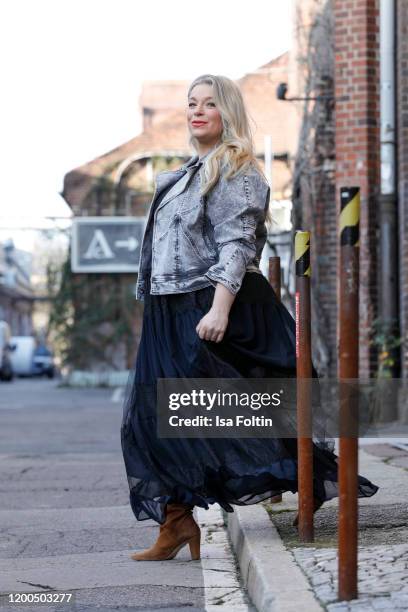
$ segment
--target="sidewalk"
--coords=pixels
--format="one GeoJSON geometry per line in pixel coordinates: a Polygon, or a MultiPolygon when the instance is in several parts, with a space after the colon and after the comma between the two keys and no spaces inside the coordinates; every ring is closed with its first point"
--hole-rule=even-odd
{"type": "Polygon", "coordinates": [[[337,540],[338,498],[328,501],[315,515],[315,543],[302,546],[297,539],[297,530],[291,525],[297,508],[297,495],[285,494],[282,503],[276,504],[265,503],[252,507],[239,508],[235,515],[227,515],[228,528],[238,556],[242,575],[250,596],[260,611],[287,612],[325,610],[332,612],[365,612],[382,610],[397,611],[408,610],[408,452],[396,449],[386,444],[366,445],[359,453],[359,472],[381,487],[373,498],[359,499],[359,599],[346,603],[337,601],[337,540]]]}
{"type": "MultiPolygon", "coordinates": [[[[187,546],[170,562],[136,562],[130,559],[131,552],[144,548],[157,530],[152,524],[135,526],[135,520],[128,505],[104,508],[50,509],[35,511],[0,511],[3,532],[9,534],[8,544],[24,543],[30,549],[29,553],[0,559],[1,592],[0,609],[8,612],[17,608],[8,603],[7,593],[23,592],[28,593],[57,591],[73,593],[76,599],[75,612],[112,611],[120,612],[187,609],[192,612],[204,611],[247,612],[253,610],[240,586],[233,556],[230,549],[220,510],[215,508],[195,514],[202,531],[201,561],[191,562],[187,546]],[[92,545],[91,533],[99,539],[96,545],[92,545]],[[117,538],[120,532],[129,534],[128,538],[117,538]],[[148,538],[143,537],[143,532],[148,532],[148,538]],[[59,553],[55,556],[55,547],[59,553]],[[108,545],[108,538],[113,546],[108,545]]],[[[57,609],[54,606],[37,605],[17,606],[20,612],[57,609]]],[[[3,544],[3,554],[10,548],[3,544]]]]}

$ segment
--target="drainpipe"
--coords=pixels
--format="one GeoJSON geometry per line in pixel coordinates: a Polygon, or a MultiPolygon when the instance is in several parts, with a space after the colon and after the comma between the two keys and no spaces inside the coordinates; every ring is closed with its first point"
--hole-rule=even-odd
{"type": "MultiPolygon", "coordinates": [[[[395,114],[395,59],[396,55],[395,42],[395,0],[380,0],[380,85],[381,153],[381,192],[379,200],[380,244],[380,276],[379,309],[385,332],[394,337],[399,334],[398,279],[398,206],[396,190],[396,147],[395,114]]],[[[391,351],[395,364],[391,369],[391,376],[398,377],[400,357],[399,350],[395,349],[391,351]]]]}

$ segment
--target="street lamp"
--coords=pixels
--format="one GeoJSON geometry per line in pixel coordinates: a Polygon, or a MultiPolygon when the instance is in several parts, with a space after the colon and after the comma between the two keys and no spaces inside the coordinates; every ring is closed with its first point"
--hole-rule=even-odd
{"type": "Polygon", "coordinates": [[[276,95],[278,100],[287,101],[297,101],[318,100],[316,101],[325,100],[348,100],[350,96],[344,96],[336,98],[332,95],[320,95],[313,97],[296,97],[286,98],[286,94],[288,89],[287,83],[284,82],[279,84],[276,90],[276,95]]]}

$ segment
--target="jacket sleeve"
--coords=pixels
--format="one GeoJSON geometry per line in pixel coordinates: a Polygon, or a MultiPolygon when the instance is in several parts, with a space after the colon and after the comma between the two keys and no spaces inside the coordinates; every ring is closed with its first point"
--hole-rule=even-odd
{"type": "Polygon", "coordinates": [[[222,175],[217,184],[209,194],[207,204],[207,214],[214,231],[213,237],[218,249],[218,261],[207,270],[206,277],[210,279],[215,286],[217,282],[223,283],[231,293],[235,294],[239,291],[248,264],[252,262],[256,255],[256,235],[255,231],[258,223],[264,223],[269,200],[270,188],[258,171],[252,170],[247,174],[240,174],[230,179],[225,179],[222,175]]]}

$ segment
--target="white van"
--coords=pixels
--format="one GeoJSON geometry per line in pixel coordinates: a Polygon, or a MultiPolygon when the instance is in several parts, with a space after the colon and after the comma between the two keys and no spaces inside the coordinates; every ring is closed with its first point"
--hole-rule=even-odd
{"type": "Polygon", "coordinates": [[[11,337],[10,327],[6,321],[0,319],[0,380],[9,381],[13,380],[13,374],[14,374],[11,362],[11,347],[10,343],[11,337]]]}
{"type": "Polygon", "coordinates": [[[26,376],[31,376],[33,372],[33,359],[36,346],[36,339],[31,336],[12,336],[10,342],[15,348],[11,354],[11,361],[14,373],[17,375],[26,376]]]}

